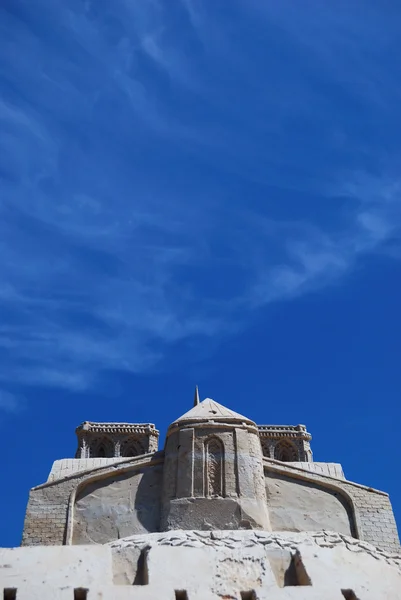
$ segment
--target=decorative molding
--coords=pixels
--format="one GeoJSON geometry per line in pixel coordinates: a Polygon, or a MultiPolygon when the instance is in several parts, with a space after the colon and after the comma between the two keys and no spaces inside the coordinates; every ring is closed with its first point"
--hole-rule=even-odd
{"type": "Polygon", "coordinates": [[[296,533],[290,532],[242,531],[199,531],[192,530],[188,531],[175,531],[132,536],[111,542],[106,545],[115,549],[131,547],[141,548],[155,546],[177,546],[191,548],[200,548],[204,547],[238,549],[260,546],[272,549],[287,550],[293,553],[297,552],[298,546],[302,543],[310,544],[325,548],[342,547],[353,553],[364,553],[395,567],[401,572],[401,552],[388,552],[367,542],[339,533],[325,530],[316,532],[306,532],[296,533]]]}
{"type": "Polygon", "coordinates": [[[206,495],[209,497],[224,497],[224,447],[222,441],[214,436],[208,439],[205,443],[205,447],[206,467],[205,471],[206,495]]]}
{"type": "Polygon", "coordinates": [[[159,436],[159,431],[156,429],[154,424],[149,423],[145,424],[123,423],[102,423],[85,421],[75,429],[77,435],[81,432],[115,433],[139,433],[151,435],[157,437],[159,436]]]}
{"type": "Polygon", "coordinates": [[[296,438],[301,439],[309,442],[312,438],[311,434],[306,430],[306,426],[302,425],[257,425],[260,437],[263,438],[296,438]]]}

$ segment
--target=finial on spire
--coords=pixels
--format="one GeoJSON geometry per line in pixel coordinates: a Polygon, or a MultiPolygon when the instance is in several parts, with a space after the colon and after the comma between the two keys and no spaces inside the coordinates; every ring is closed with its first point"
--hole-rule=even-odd
{"type": "Polygon", "coordinates": [[[194,401],[194,406],[196,406],[200,403],[199,394],[199,390],[197,384],[195,388],[194,401]]]}

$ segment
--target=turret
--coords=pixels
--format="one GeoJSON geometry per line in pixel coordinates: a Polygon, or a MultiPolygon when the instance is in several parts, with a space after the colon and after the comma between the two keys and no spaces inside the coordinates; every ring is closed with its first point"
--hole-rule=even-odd
{"type": "Polygon", "coordinates": [[[194,406],[191,410],[172,423],[167,431],[163,480],[161,530],[176,529],[243,529],[258,528],[271,531],[268,513],[263,468],[263,458],[257,426],[253,421],[235,412],[208,398],[199,403],[198,392],[196,392],[194,406]]]}

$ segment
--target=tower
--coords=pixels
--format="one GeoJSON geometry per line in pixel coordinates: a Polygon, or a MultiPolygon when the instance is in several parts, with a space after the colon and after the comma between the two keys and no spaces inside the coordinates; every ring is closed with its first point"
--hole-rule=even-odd
{"type": "Polygon", "coordinates": [[[161,530],[176,529],[262,529],[270,531],[270,523],[268,514],[263,467],[263,458],[257,425],[253,421],[228,409],[209,398],[198,404],[196,397],[194,407],[170,425],[166,437],[162,500],[161,530]]]}
{"type": "Polygon", "coordinates": [[[305,425],[298,425],[294,426],[290,425],[258,425],[260,439],[261,441],[263,455],[267,458],[273,458],[285,462],[312,462],[312,452],[310,446],[310,441],[312,437],[307,431],[305,425]]]}
{"type": "Polygon", "coordinates": [[[148,453],[157,451],[158,445],[158,437],[159,433],[153,424],[148,423],[144,424],[120,423],[100,423],[86,421],[77,427],[76,432],[78,443],[78,447],[76,453],[76,458],[104,458],[133,457],[148,453]]]}

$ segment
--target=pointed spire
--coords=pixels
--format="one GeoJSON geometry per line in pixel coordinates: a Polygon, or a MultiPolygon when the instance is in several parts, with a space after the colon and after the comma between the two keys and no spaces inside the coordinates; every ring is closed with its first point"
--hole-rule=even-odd
{"type": "Polygon", "coordinates": [[[197,384],[195,388],[194,401],[194,407],[198,405],[199,405],[200,401],[199,396],[199,390],[197,384]]]}

